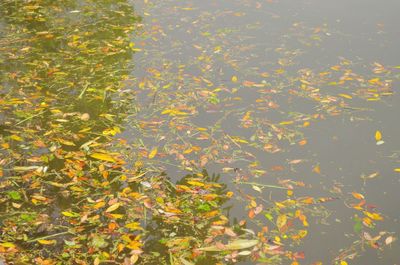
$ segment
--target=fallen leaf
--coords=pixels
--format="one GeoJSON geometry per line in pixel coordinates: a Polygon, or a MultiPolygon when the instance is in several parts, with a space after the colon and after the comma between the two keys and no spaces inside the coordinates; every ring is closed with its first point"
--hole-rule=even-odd
{"type": "Polygon", "coordinates": [[[223,249],[217,246],[211,246],[197,249],[203,251],[216,252],[228,250],[238,250],[243,249],[250,248],[258,244],[259,241],[257,240],[248,240],[241,239],[234,241],[225,245],[223,249]]]}
{"type": "Polygon", "coordinates": [[[375,136],[376,141],[378,142],[382,140],[382,135],[380,131],[376,131],[375,136]]]}
{"type": "Polygon", "coordinates": [[[352,192],[353,197],[357,199],[362,200],[364,199],[364,196],[362,194],[354,192],[352,192]]]}
{"type": "Polygon", "coordinates": [[[93,158],[100,160],[112,162],[116,162],[116,160],[110,155],[103,153],[94,153],[90,155],[93,158]]]}
{"type": "Polygon", "coordinates": [[[276,224],[277,222],[277,226],[280,231],[286,224],[287,222],[287,216],[283,214],[279,216],[278,216],[277,220],[276,224]]]}
{"type": "Polygon", "coordinates": [[[108,213],[112,212],[116,210],[120,207],[120,203],[116,203],[107,208],[105,212],[108,213]]]}
{"type": "Polygon", "coordinates": [[[385,240],[385,244],[388,245],[389,245],[395,241],[395,238],[392,236],[388,236],[385,240]]]}
{"type": "Polygon", "coordinates": [[[252,187],[254,190],[259,192],[262,193],[262,192],[261,188],[255,185],[252,185],[252,187]]]}
{"type": "Polygon", "coordinates": [[[43,245],[51,245],[56,243],[56,240],[38,240],[36,241],[43,245]]]}
{"type": "Polygon", "coordinates": [[[151,149],[153,150],[149,153],[148,158],[151,159],[155,157],[158,152],[158,148],[156,147],[153,149],[151,149]]]}
{"type": "Polygon", "coordinates": [[[16,247],[13,243],[9,242],[3,242],[5,243],[0,243],[0,246],[7,248],[15,248],[16,247]]]}

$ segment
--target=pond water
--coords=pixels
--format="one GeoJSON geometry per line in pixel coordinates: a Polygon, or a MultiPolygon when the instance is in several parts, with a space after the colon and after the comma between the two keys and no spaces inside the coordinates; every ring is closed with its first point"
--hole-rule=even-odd
{"type": "MultiPolygon", "coordinates": [[[[343,202],[353,190],[362,193],[383,212],[387,220],[378,228],[387,231],[399,231],[398,193],[399,177],[394,170],[399,162],[399,142],[396,137],[400,130],[397,120],[400,99],[396,91],[399,84],[396,78],[387,90],[394,93],[372,101],[359,90],[369,87],[362,82],[338,84],[341,76],[335,72],[335,65],[368,80],[374,79],[373,64],[397,65],[400,59],[398,48],[400,43],[397,11],[400,7],[399,1],[184,1],[153,2],[137,9],[144,11],[145,38],[137,40],[145,51],[134,56],[136,62],[145,67],[137,67],[133,74],[143,83],[149,82],[161,89],[156,96],[150,92],[156,88],[144,85],[137,102],[146,104],[156,97],[153,109],[179,108],[180,104],[196,112],[185,122],[191,130],[196,127],[211,128],[214,140],[235,149],[233,157],[228,154],[221,155],[223,161],[209,161],[205,167],[212,172],[221,172],[226,168],[243,168],[243,176],[250,181],[262,184],[275,184],[280,180],[289,179],[305,182],[309,189],[299,193],[340,198],[326,206],[331,212],[325,224],[319,224],[311,228],[302,248],[305,252],[305,264],[321,261],[328,264],[352,239],[354,215],[343,202]],[[291,139],[280,140],[269,150],[264,147],[268,143],[270,125],[286,121],[290,122],[284,129],[291,139]],[[322,96],[300,94],[301,79],[307,71],[311,85],[322,96]],[[384,132],[385,144],[376,145],[375,134],[377,130],[384,132]],[[314,83],[312,79],[322,72],[333,79],[314,83]],[[228,134],[250,142],[241,144],[224,139],[228,134]],[[321,102],[323,95],[333,95],[332,102],[321,102]],[[307,144],[303,146],[296,145],[296,140],[307,139],[307,144]],[[303,123],[309,120],[311,125],[302,127],[303,123]],[[255,169],[263,171],[260,175],[254,173],[255,169]],[[252,115],[246,119],[246,112],[252,115]],[[178,79],[172,82],[171,76],[178,79]],[[320,170],[314,170],[317,164],[320,170]]],[[[397,245],[386,252],[367,251],[355,264],[395,264],[399,261],[397,245]]],[[[279,198],[279,191],[265,189],[262,193],[240,186],[248,194],[265,199],[279,198]]],[[[181,143],[198,144],[204,149],[215,143],[198,143],[195,133],[182,130],[181,143]]],[[[241,203],[235,201],[231,217],[246,218],[248,214],[241,203]]],[[[168,175],[177,175],[181,167],[165,166],[168,175]]],[[[168,137],[170,126],[157,132],[158,138],[168,137]]],[[[151,137],[149,144],[160,146],[168,145],[167,140],[154,141],[151,137]]],[[[231,183],[235,174],[223,173],[224,182],[231,183]]],[[[167,162],[176,163],[174,158],[167,158],[167,162]]],[[[152,116],[162,121],[164,116],[152,116]]]]}
{"type": "Polygon", "coordinates": [[[206,0],[77,1],[69,0],[62,3],[47,1],[7,1],[0,5],[0,68],[1,72],[0,98],[0,190],[1,215],[0,255],[11,264],[115,264],[324,264],[400,264],[400,246],[396,240],[400,231],[399,217],[400,157],[399,125],[400,103],[400,30],[400,1],[346,0],[330,1],[306,0],[206,0]]]}

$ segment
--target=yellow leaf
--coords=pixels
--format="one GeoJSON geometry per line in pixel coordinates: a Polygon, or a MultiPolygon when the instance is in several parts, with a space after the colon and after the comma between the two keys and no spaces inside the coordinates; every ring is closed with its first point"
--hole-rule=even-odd
{"type": "Polygon", "coordinates": [[[341,261],[340,264],[341,265],[347,265],[349,264],[345,261],[341,261]]]}
{"type": "Polygon", "coordinates": [[[124,218],[125,215],[123,214],[110,214],[111,216],[111,218],[115,219],[119,219],[124,218]]]}
{"type": "Polygon", "coordinates": [[[94,209],[98,209],[103,207],[105,204],[105,202],[103,201],[101,201],[97,203],[93,206],[94,209]]]}
{"type": "Polygon", "coordinates": [[[352,96],[351,96],[347,94],[339,94],[339,96],[340,96],[347,99],[352,99],[352,96]]]}
{"type": "Polygon", "coordinates": [[[51,245],[56,243],[56,240],[37,240],[37,242],[41,243],[39,244],[47,245],[51,245]]]}
{"type": "Polygon", "coordinates": [[[382,220],[383,220],[383,218],[380,214],[376,213],[372,213],[365,211],[364,212],[365,216],[366,215],[373,220],[379,220],[377,221],[382,220]]]}
{"type": "Polygon", "coordinates": [[[136,222],[131,222],[133,223],[129,223],[125,225],[125,227],[130,229],[133,230],[143,230],[143,229],[140,225],[140,223],[136,222]]]}
{"type": "Polygon", "coordinates": [[[284,121],[279,123],[281,124],[279,125],[289,125],[295,123],[292,121],[284,121]]]}
{"type": "Polygon", "coordinates": [[[375,136],[376,141],[378,141],[382,140],[382,135],[380,131],[376,131],[375,136]]]}
{"type": "Polygon", "coordinates": [[[105,212],[110,213],[108,212],[112,212],[114,211],[120,207],[120,203],[116,203],[107,208],[105,212]]]}
{"type": "Polygon", "coordinates": [[[16,135],[11,135],[10,138],[16,141],[22,141],[24,140],[20,137],[16,135]]]}
{"type": "Polygon", "coordinates": [[[158,148],[156,147],[149,153],[148,158],[150,159],[154,158],[158,152],[158,148]]]}
{"type": "Polygon", "coordinates": [[[287,216],[283,214],[279,216],[278,215],[277,222],[277,226],[280,230],[281,229],[286,225],[287,221],[287,216]]]}
{"type": "Polygon", "coordinates": [[[394,171],[396,172],[400,172],[400,168],[395,168],[394,171]]]}
{"type": "Polygon", "coordinates": [[[320,166],[318,165],[317,165],[313,168],[313,172],[318,173],[316,174],[321,174],[320,166]]]}
{"type": "Polygon", "coordinates": [[[200,187],[205,186],[205,184],[201,182],[197,181],[188,181],[187,183],[193,186],[199,186],[200,187]]]}
{"type": "Polygon", "coordinates": [[[5,243],[0,243],[0,246],[7,248],[15,248],[16,247],[13,243],[9,242],[3,242],[5,243]]]}
{"type": "Polygon", "coordinates": [[[80,215],[74,212],[63,211],[62,214],[67,217],[77,217],[80,215]]]}
{"type": "Polygon", "coordinates": [[[134,241],[130,241],[128,245],[125,246],[128,248],[134,250],[139,250],[142,245],[142,243],[138,241],[132,240],[134,241]]]}
{"type": "Polygon", "coordinates": [[[74,146],[76,145],[72,142],[67,140],[61,139],[57,139],[58,142],[64,145],[70,146],[74,146]]]}
{"type": "Polygon", "coordinates": [[[237,76],[232,76],[232,82],[236,83],[238,80],[237,76]]]}
{"type": "Polygon", "coordinates": [[[116,162],[116,160],[111,156],[107,154],[101,153],[95,153],[91,154],[91,157],[99,160],[100,160],[112,162],[116,162]]]}

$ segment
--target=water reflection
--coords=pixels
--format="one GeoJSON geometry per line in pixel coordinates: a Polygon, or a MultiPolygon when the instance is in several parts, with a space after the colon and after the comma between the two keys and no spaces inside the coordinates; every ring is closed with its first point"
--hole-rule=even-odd
{"type": "Polygon", "coordinates": [[[145,242],[143,260],[144,264],[163,263],[167,264],[172,261],[178,264],[191,261],[196,261],[196,264],[214,264],[219,261],[213,256],[201,253],[196,253],[196,249],[202,246],[205,242],[214,240],[213,236],[223,235],[224,227],[229,227],[229,212],[230,206],[225,204],[230,200],[227,194],[226,184],[222,183],[219,175],[210,175],[205,170],[200,174],[189,174],[179,180],[176,184],[168,184],[165,188],[165,193],[159,195],[157,200],[158,204],[151,212],[151,216],[145,228],[148,232],[148,236],[145,242]]]}
{"type": "MultiPolygon", "coordinates": [[[[73,261],[79,264],[91,263],[95,260],[123,260],[123,256],[113,253],[118,242],[112,234],[117,225],[118,215],[102,216],[107,203],[112,204],[118,194],[111,186],[123,177],[122,160],[119,153],[110,149],[115,145],[110,138],[120,132],[121,122],[132,108],[129,94],[121,92],[128,79],[133,67],[132,57],[136,49],[131,39],[138,29],[137,25],[140,19],[135,13],[132,5],[128,1],[84,0],[49,1],[45,0],[29,1],[6,1],[0,3],[1,46],[0,53],[1,94],[0,143],[2,147],[0,154],[1,221],[3,225],[1,230],[2,252],[7,252],[6,259],[19,264],[53,264],[73,261]]],[[[123,219],[130,221],[137,218],[130,216],[123,219]]]]}

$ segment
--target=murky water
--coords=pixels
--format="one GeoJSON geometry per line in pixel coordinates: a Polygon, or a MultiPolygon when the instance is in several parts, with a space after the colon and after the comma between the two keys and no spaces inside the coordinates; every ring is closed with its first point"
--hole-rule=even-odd
{"type": "MultiPolygon", "coordinates": [[[[196,108],[196,113],[189,118],[189,130],[198,127],[213,128],[213,136],[223,143],[225,135],[233,135],[252,142],[238,148],[236,157],[225,155],[226,161],[210,161],[205,167],[212,172],[222,172],[224,167],[243,168],[243,174],[252,181],[262,184],[276,184],[278,179],[290,179],[304,182],[311,187],[303,194],[340,197],[337,201],[331,202],[327,207],[331,212],[325,223],[313,226],[305,243],[299,248],[305,252],[305,264],[321,261],[328,265],[353,239],[354,212],[344,204],[353,190],[368,195],[368,200],[383,212],[386,220],[378,229],[385,231],[398,231],[400,227],[398,202],[399,176],[394,170],[399,164],[399,131],[398,118],[400,97],[396,92],[400,81],[395,80],[390,89],[394,94],[380,97],[378,101],[366,101],[355,95],[364,84],[353,84],[329,85],[327,81],[314,86],[329,95],[350,94],[343,100],[351,106],[344,111],[332,106],[325,109],[318,102],[294,93],[301,85],[291,79],[307,68],[313,73],[332,72],[331,67],[340,64],[368,79],[373,79],[371,70],[374,62],[386,65],[399,65],[400,31],[397,26],[400,21],[397,14],[400,5],[399,1],[240,1],[164,1],[160,3],[155,1],[143,8],[145,28],[151,33],[143,42],[144,52],[134,56],[143,67],[137,68],[134,74],[141,82],[157,82],[157,87],[167,86],[169,73],[178,80],[157,95],[159,101],[156,108],[174,106],[173,99],[191,97],[190,93],[198,93],[197,102],[185,101],[186,106],[196,108]],[[288,120],[306,120],[314,115],[321,115],[306,128],[295,128],[289,141],[279,140],[280,149],[276,153],[264,148],[257,149],[257,144],[268,125],[288,120]],[[204,102],[200,90],[211,91],[217,88],[218,103],[204,102]],[[383,132],[385,144],[377,146],[374,137],[376,129],[383,132]],[[247,127],[243,125],[243,117],[249,110],[252,114],[253,122],[247,127]],[[249,164],[256,162],[258,169],[267,171],[260,176],[256,175],[249,164]],[[305,146],[295,145],[296,137],[308,139],[305,146]],[[160,74],[144,70],[148,67],[157,69],[160,74]],[[300,160],[300,164],[290,165],[290,161],[300,160]],[[239,82],[232,82],[232,76],[237,76],[239,82]],[[367,179],[377,171],[378,176],[367,179]],[[319,165],[320,172],[316,172],[315,165],[319,165]]],[[[398,264],[400,247],[396,245],[383,253],[369,250],[356,260],[353,264],[398,264]]],[[[247,192],[266,200],[282,196],[279,191],[264,189],[261,195],[248,188],[242,188],[247,192]]],[[[196,135],[182,130],[182,134],[186,142],[208,148],[210,143],[198,143],[196,135]]],[[[246,218],[247,214],[242,203],[236,202],[231,217],[246,218]]],[[[181,167],[165,166],[169,175],[182,175],[181,167]]],[[[223,173],[224,180],[231,185],[235,174],[223,173]]],[[[158,133],[160,137],[168,137],[168,129],[158,133]]],[[[151,144],[163,146],[165,140],[151,144]]],[[[174,158],[168,158],[167,162],[176,163],[174,158]]],[[[229,148],[237,148],[231,141],[229,148]]],[[[152,116],[161,120],[165,116],[152,116]]],[[[145,101],[146,95],[138,101],[145,101]]],[[[154,96],[151,92],[147,100],[154,96]]]]}
{"type": "Polygon", "coordinates": [[[82,264],[135,264],[214,264],[218,262],[249,264],[400,264],[400,246],[396,240],[400,231],[399,217],[400,157],[399,125],[400,45],[400,2],[395,0],[320,1],[316,0],[210,0],[73,1],[55,2],[43,0],[30,2],[8,0],[0,4],[0,78],[0,219],[2,223],[0,238],[0,261],[46,264],[67,264],[78,261],[82,264]],[[229,249],[238,237],[252,246],[229,249]],[[202,247],[215,248],[208,254],[200,254],[202,247]]]}

